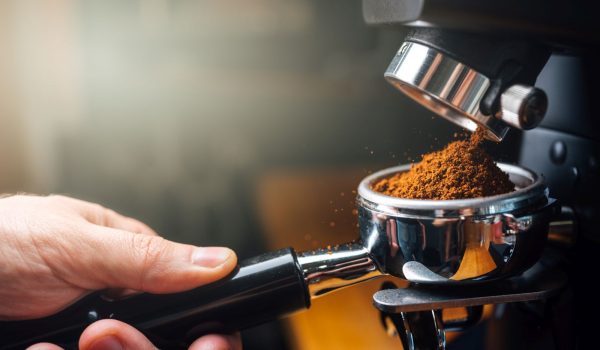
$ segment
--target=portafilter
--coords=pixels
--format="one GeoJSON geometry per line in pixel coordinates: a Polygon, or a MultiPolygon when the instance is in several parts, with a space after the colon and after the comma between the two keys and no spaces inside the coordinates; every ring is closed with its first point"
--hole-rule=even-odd
{"type": "Polygon", "coordinates": [[[381,178],[409,170],[410,165],[389,168],[370,175],[359,184],[357,197],[359,237],[355,242],[299,253],[290,248],[264,254],[241,262],[234,272],[223,280],[185,292],[163,295],[143,293],[118,299],[110,299],[101,291],[89,295],[58,313],[42,319],[0,322],[0,349],[21,349],[36,342],[47,341],[67,347],[76,347],[77,339],[85,327],[96,320],[110,318],[129,323],[145,333],[159,347],[185,346],[202,334],[236,331],[309,307],[311,299],[336,289],[388,274],[417,283],[461,285],[505,277],[524,271],[539,258],[547,236],[550,219],[558,208],[539,176],[528,170],[514,165],[498,164],[516,186],[514,192],[482,198],[454,200],[422,200],[395,198],[374,191],[371,185],[381,178]]]}

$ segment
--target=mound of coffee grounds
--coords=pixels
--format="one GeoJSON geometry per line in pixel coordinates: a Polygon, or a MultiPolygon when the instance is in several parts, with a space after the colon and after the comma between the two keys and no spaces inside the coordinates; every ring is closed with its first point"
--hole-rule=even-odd
{"type": "Polygon", "coordinates": [[[399,173],[380,180],[371,187],[374,190],[390,196],[411,199],[428,199],[441,200],[474,198],[506,193],[514,190],[514,185],[509,179],[508,175],[499,169],[489,154],[485,152],[481,145],[484,139],[483,129],[479,128],[468,140],[454,141],[441,150],[424,155],[421,162],[413,165],[408,172],[399,173]]]}

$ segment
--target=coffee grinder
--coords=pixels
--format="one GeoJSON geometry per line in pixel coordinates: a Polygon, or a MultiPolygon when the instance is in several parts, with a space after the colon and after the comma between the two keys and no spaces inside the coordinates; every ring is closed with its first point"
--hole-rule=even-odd
{"type": "MultiPolygon", "coordinates": [[[[531,287],[549,282],[554,292],[538,301],[519,302],[498,306],[487,325],[485,349],[565,349],[584,348],[593,341],[593,329],[587,319],[599,310],[589,302],[594,296],[586,284],[599,245],[600,235],[592,220],[600,214],[600,202],[597,195],[600,191],[600,120],[593,113],[593,99],[598,93],[596,81],[600,76],[595,60],[600,37],[599,25],[594,14],[592,1],[509,1],[363,0],[363,16],[368,24],[391,29],[401,27],[409,30],[407,36],[398,38],[400,47],[384,74],[386,80],[399,90],[436,114],[468,130],[484,127],[488,139],[499,142],[509,136],[513,154],[520,164],[544,176],[552,196],[560,201],[562,209],[550,227],[549,242],[540,262],[517,278],[531,287]],[[530,278],[543,271],[551,278],[545,281],[530,278]]],[[[420,288],[380,291],[374,298],[375,305],[397,326],[406,348],[440,348],[439,325],[443,322],[424,311],[425,307],[440,308],[471,304],[467,300],[481,297],[477,304],[486,303],[486,298],[497,298],[504,289],[475,285],[461,292],[424,289],[422,295],[414,292],[420,288]],[[415,344],[428,327],[430,340],[415,344]],[[422,306],[403,308],[409,299],[422,306]]],[[[472,310],[463,325],[472,324],[481,312],[472,310]]]]}

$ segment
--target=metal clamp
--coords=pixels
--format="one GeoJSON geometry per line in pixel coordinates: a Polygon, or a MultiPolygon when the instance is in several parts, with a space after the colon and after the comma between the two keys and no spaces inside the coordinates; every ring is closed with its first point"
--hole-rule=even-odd
{"type": "Polygon", "coordinates": [[[537,264],[522,275],[504,280],[490,282],[481,284],[473,283],[470,287],[461,282],[454,286],[429,286],[415,284],[403,289],[386,289],[376,292],[373,296],[373,301],[376,308],[385,313],[415,312],[439,309],[504,303],[519,302],[546,299],[556,294],[560,289],[566,285],[567,279],[566,274],[561,270],[537,272],[537,264]]]}
{"type": "Polygon", "coordinates": [[[547,266],[541,261],[518,277],[483,283],[458,283],[454,285],[445,285],[441,286],[413,284],[401,289],[389,282],[384,283],[381,290],[375,293],[373,297],[374,304],[381,312],[381,321],[388,329],[393,325],[397,334],[400,338],[405,349],[412,350],[445,350],[445,330],[462,330],[475,324],[481,319],[483,305],[490,304],[521,302],[547,299],[557,294],[567,283],[567,275],[562,269],[547,266]],[[460,321],[443,322],[441,309],[465,307],[467,312],[465,319],[460,321]]]}

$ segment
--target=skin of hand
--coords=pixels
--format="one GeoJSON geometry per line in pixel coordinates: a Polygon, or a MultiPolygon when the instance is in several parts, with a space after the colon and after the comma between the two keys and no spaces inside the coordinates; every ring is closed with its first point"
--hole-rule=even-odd
{"type": "MultiPolygon", "coordinates": [[[[63,196],[46,196],[18,195],[0,198],[0,296],[0,320],[15,320],[39,318],[56,313],[91,291],[105,289],[120,289],[141,291],[153,293],[172,293],[188,290],[223,278],[233,270],[237,263],[237,256],[230,249],[218,247],[200,247],[172,242],[158,236],[151,228],[137,220],[123,216],[99,205],[63,196]]],[[[86,328],[78,342],[81,350],[156,349],[136,328],[116,320],[99,320],[86,328]]],[[[241,349],[241,342],[238,335],[208,335],[195,341],[189,349],[241,349]]],[[[35,344],[31,349],[59,349],[53,344],[35,344]]]]}

